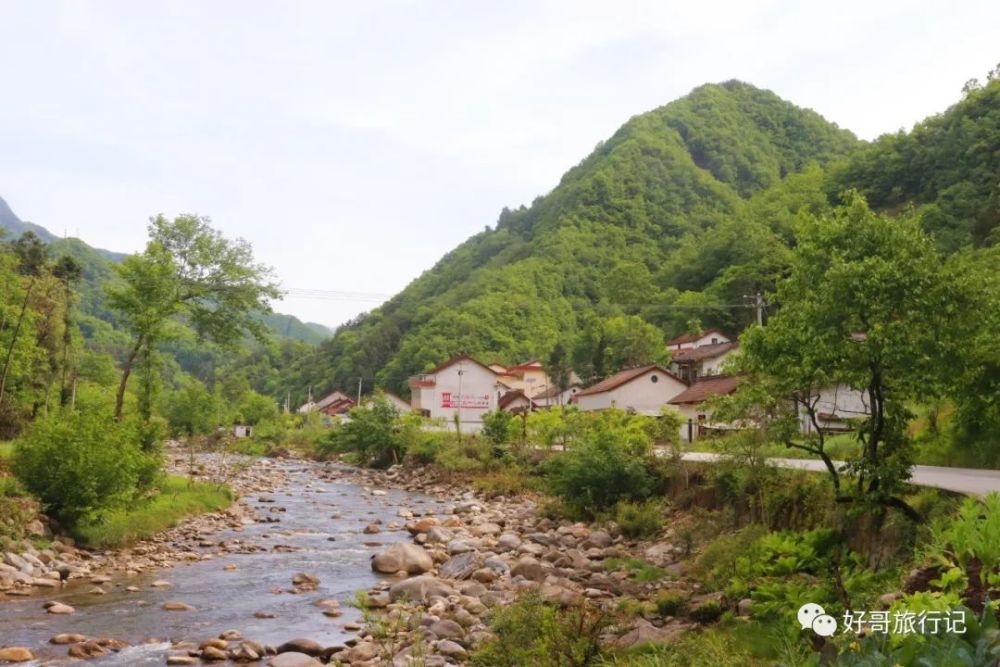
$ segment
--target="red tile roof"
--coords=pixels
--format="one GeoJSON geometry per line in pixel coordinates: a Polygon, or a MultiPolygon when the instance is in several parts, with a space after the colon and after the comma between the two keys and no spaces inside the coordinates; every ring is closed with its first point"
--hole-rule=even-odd
{"type": "Polygon", "coordinates": [[[663,373],[685,384],[682,380],[671,373],[659,365],[647,365],[621,371],[603,380],[592,386],[577,393],[575,397],[591,395],[602,393],[613,390],[646,374],[655,370],[663,373]]]}
{"type": "Polygon", "coordinates": [[[713,333],[723,336],[729,339],[729,336],[719,329],[713,328],[714,329],[709,329],[699,334],[685,334],[669,341],[666,345],[670,346],[693,342],[713,333]]]}
{"type": "Polygon", "coordinates": [[[714,396],[730,394],[738,387],[741,378],[737,376],[715,376],[700,379],[667,403],[674,404],[695,404],[700,403],[714,396]]]}

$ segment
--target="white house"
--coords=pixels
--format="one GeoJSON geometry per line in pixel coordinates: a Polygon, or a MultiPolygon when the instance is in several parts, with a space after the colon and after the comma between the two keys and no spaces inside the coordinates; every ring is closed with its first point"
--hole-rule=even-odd
{"type": "Polygon", "coordinates": [[[730,343],[734,340],[719,329],[710,329],[698,334],[686,334],[670,340],[667,344],[668,349],[675,353],[680,350],[692,349],[706,345],[715,345],[723,343],[730,343]]]}
{"type": "Polygon", "coordinates": [[[689,384],[696,382],[701,378],[723,374],[723,364],[738,350],[738,343],[728,342],[711,343],[680,349],[672,353],[671,366],[672,372],[689,384]]]}
{"type": "MultiPolygon", "coordinates": [[[[853,389],[841,383],[821,390],[811,398],[816,401],[815,405],[819,429],[826,433],[831,432],[843,432],[851,430],[851,421],[868,417],[870,413],[870,403],[866,392],[853,389]]],[[[805,410],[799,409],[799,416],[802,433],[815,433],[817,429],[805,410]]]]}
{"type": "Polygon", "coordinates": [[[463,430],[474,431],[481,429],[483,414],[497,408],[499,385],[496,371],[467,355],[462,355],[453,358],[429,372],[413,376],[409,380],[412,409],[430,418],[444,418],[451,427],[457,417],[463,430]]]}
{"type": "Polygon", "coordinates": [[[711,419],[712,414],[706,403],[712,397],[731,394],[736,390],[740,381],[739,377],[717,375],[701,379],[690,385],[687,389],[671,399],[669,403],[681,413],[683,420],[680,430],[681,440],[685,442],[696,440],[712,431],[728,430],[732,425],[715,423],[711,419]]]}
{"type": "Polygon", "coordinates": [[[310,400],[297,409],[297,413],[306,413],[318,411],[330,414],[333,412],[330,408],[337,408],[344,406],[350,407],[354,405],[353,399],[341,390],[335,390],[318,401],[310,400]]]}
{"type": "MultiPolygon", "coordinates": [[[[412,408],[411,404],[392,392],[382,390],[381,393],[400,414],[404,414],[410,412],[412,408]]],[[[363,401],[364,407],[370,407],[372,400],[372,396],[363,401]]]]}
{"type": "Polygon", "coordinates": [[[537,395],[533,399],[539,407],[548,407],[568,405],[570,404],[574,396],[582,390],[582,384],[578,381],[573,383],[564,390],[560,390],[558,386],[553,386],[537,395]]]}
{"type": "Polygon", "coordinates": [[[574,395],[573,401],[582,411],[615,408],[631,411],[640,414],[654,416],[659,414],[663,406],[688,387],[685,383],[663,367],[656,365],[649,365],[625,370],[609,377],[586,389],[581,390],[574,395]]]}

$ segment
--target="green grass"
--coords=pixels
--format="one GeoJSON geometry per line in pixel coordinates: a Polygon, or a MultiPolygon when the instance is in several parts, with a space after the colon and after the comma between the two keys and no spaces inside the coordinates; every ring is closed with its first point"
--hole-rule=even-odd
{"type": "Polygon", "coordinates": [[[111,547],[125,545],[148,537],[172,527],[186,517],[227,508],[233,501],[232,491],[226,487],[198,482],[192,483],[185,477],[170,475],[160,485],[160,492],[148,501],[137,506],[115,510],[104,515],[98,520],[88,520],[80,523],[74,530],[74,536],[83,544],[94,547],[111,547]]]}
{"type": "Polygon", "coordinates": [[[610,558],[603,561],[603,566],[610,571],[617,571],[621,570],[626,571],[631,579],[638,582],[648,583],[660,580],[667,576],[667,571],[638,558],[630,558],[624,559],[610,558]]]}
{"type": "Polygon", "coordinates": [[[0,442],[0,459],[9,459],[12,455],[14,447],[13,442],[0,442]]]}

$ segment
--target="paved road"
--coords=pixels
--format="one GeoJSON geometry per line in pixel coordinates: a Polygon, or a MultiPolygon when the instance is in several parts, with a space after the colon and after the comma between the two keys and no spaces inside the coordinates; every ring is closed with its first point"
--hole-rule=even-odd
{"type": "MultiPolygon", "coordinates": [[[[937,488],[962,493],[981,496],[991,492],[1000,492],[1000,470],[990,470],[918,465],[912,471],[911,483],[921,486],[937,488]]],[[[823,461],[807,459],[771,458],[767,460],[772,464],[783,468],[800,469],[821,472],[827,472],[823,461]]],[[[683,459],[690,461],[713,462],[724,458],[724,455],[701,452],[689,452],[682,455],[683,459]]],[[[844,463],[840,461],[833,461],[838,467],[844,463]]]]}

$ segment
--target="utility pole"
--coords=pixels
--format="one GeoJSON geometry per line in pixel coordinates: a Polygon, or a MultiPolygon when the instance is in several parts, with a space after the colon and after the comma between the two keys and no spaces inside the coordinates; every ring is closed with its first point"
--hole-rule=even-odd
{"type": "Polygon", "coordinates": [[[754,308],[756,312],[756,318],[758,326],[763,326],[763,314],[766,303],[761,292],[759,290],[753,295],[744,295],[744,299],[751,299],[753,302],[750,307],[754,308]]]}
{"type": "Polygon", "coordinates": [[[361,402],[362,389],[363,377],[359,377],[358,380],[357,404],[360,406],[361,402]]]}

